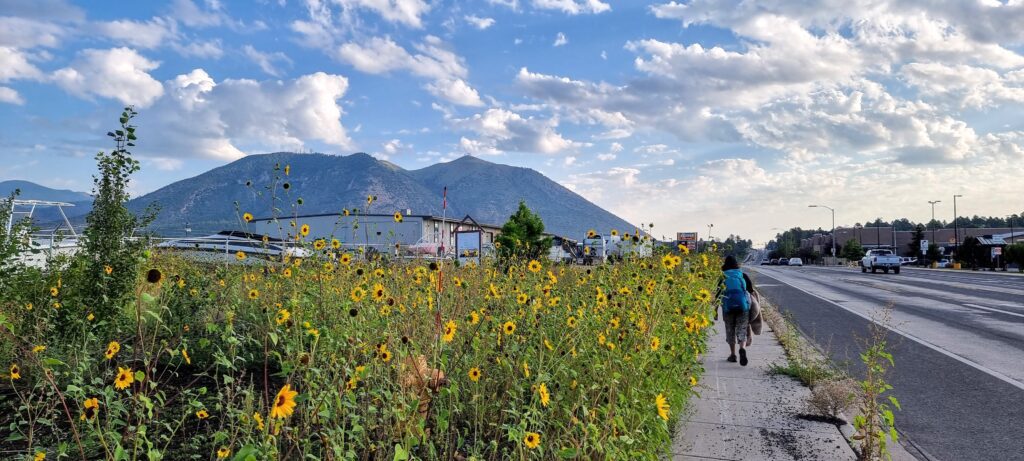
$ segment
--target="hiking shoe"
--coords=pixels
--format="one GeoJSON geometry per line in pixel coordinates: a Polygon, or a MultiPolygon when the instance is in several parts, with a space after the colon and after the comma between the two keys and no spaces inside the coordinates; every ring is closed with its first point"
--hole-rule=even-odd
{"type": "Polygon", "coordinates": [[[727,358],[727,362],[736,362],[737,360],[737,358],[735,354],[732,355],[731,355],[727,358]]]}
{"type": "Polygon", "coordinates": [[[748,361],[745,349],[740,349],[739,352],[740,357],[739,362],[741,366],[746,366],[748,363],[748,361]]]}

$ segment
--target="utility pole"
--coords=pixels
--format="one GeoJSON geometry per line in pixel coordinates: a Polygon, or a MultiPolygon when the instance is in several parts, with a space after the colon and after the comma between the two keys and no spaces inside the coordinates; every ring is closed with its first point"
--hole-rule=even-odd
{"type": "Polygon", "coordinates": [[[835,264],[836,251],[835,240],[835,210],[829,206],[821,205],[809,205],[810,208],[815,208],[819,207],[828,209],[831,213],[832,217],[832,230],[830,235],[831,245],[831,253],[833,260],[833,264],[835,264]]]}
{"type": "MultiPolygon", "coordinates": [[[[955,243],[955,248],[954,250],[955,258],[959,259],[959,236],[958,225],[957,202],[957,198],[961,197],[963,196],[958,194],[953,196],[954,208],[954,221],[955,243]]],[[[956,261],[956,259],[953,260],[956,261]]]]}

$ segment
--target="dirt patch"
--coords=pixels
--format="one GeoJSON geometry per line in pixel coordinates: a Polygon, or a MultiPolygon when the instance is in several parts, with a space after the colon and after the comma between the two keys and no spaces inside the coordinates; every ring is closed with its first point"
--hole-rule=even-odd
{"type": "Polygon", "coordinates": [[[799,419],[815,422],[820,422],[825,423],[839,427],[848,424],[846,421],[840,418],[836,417],[802,413],[803,414],[796,414],[795,417],[799,419]]]}

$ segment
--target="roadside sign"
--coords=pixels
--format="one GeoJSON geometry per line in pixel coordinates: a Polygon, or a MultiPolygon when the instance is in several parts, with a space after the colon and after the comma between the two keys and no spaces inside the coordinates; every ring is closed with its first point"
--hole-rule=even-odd
{"type": "Polygon", "coordinates": [[[922,252],[926,251],[928,247],[930,242],[927,240],[921,240],[920,244],[920,248],[922,252]]]}
{"type": "Polygon", "coordinates": [[[1002,254],[1002,247],[992,247],[991,249],[991,253],[993,257],[998,256],[1002,254]]]}
{"type": "Polygon", "coordinates": [[[697,232],[677,232],[677,238],[676,240],[683,244],[685,244],[691,251],[695,251],[698,238],[697,232]]]}

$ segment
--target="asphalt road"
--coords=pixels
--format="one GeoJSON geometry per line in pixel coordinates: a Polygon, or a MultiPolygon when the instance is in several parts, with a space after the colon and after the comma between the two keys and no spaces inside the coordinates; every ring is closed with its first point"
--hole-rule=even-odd
{"type": "Polygon", "coordinates": [[[906,269],[900,274],[863,274],[857,269],[840,268],[747,266],[759,290],[785,313],[789,313],[800,330],[815,341],[832,359],[859,378],[864,372],[858,358],[864,339],[869,335],[868,323],[884,306],[892,305],[889,342],[896,364],[889,380],[904,409],[895,415],[898,428],[923,459],[956,460],[1024,460],[1024,277],[1000,274],[906,269]]]}

